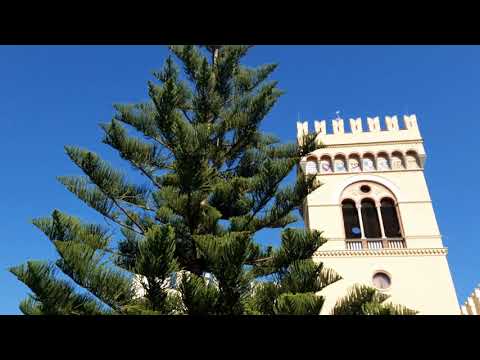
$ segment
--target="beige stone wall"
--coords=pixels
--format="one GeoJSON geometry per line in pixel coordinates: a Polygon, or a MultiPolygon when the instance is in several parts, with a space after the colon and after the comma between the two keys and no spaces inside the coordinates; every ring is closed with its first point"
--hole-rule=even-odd
{"type": "Polygon", "coordinates": [[[445,253],[440,251],[433,251],[429,254],[423,255],[403,250],[392,254],[374,255],[359,255],[331,254],[325,253],[313,258],[317,262],[323,262],[325,266],[333,269],[345,279],[326,287],[322,293],[327,299],[321,314],[328,314],[338,299],[346,295],[349,288],[355,284],[362,284],[373,286],[372,277],[377,272],[386,272],[391,278],[391,285],[389,289],[382,291],[391,296],[389,300],[394,303],[401,304],[418,311],[420,315],[460,315],[458,303],[446,258],[445,253]]]}
{"type": "Polygon", "coordinates": [[[317,229],[323,231],[325,236],[333,241],[326,246],[339,249],[344,247],[345,238],[341,205],[341,193],[348,185],[367,181],[384,185],[392,191],[398,203],[399,214],[404,236],[409,247],[427,248],[436,247],[443,247],[439,230],[423,173],[421,170],[417,171],[372,173],[366,174],[362,173],[354,174],[338,174],[318,176],[319,180],[323,185],[308,196],[305,205],[308,209],[308,223],[311,229],[317,229]]]}

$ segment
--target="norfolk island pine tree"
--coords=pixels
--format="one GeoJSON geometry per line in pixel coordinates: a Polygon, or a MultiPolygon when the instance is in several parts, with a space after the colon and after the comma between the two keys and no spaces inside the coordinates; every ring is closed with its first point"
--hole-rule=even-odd
{"type": "MultiPolygon", "coordinates": [[[[298,164],[301,158],[317,148],[313,134],[305,137],[301,144],[281,144],[276,137],[259,131],[260,124],[282,94],[275,81],[266,81],[277,65],[270,64],[251,69],[239,63],[251,46],[170,46],[171,55],[166,60],[162,70],[153,74],[157,81],[148,83],[149,102],[115,106],[116,113],[111,121],[100,126],[104,133],[103,142],[118,152],[119,156],[149,181],[149,186],[140,186],[129,182],[124,174],[90,151],[72,146],[65,146],[66,154],[83,172],[83,176],[62,176],[57,179],[77,197],[108,220],[118,230],[115,237],[108,227],[84,222],[57,209],[49,216],[32,221],[51,241],[59,257],[55,262],[33,260],[9,270],[33,292],[19,305],[24,314],[100,315],[105,314],[176,314],[207,315],[276,314],[319,315],[325,299],[318,293],[325,287],[341,279],[339,275],[312,260],[313,253],[326,241],[319,232],[286,227],[296,221],[305,197],[318,186],[314,178],[299,171],[294,184],[282,186],[282,182],[298,164]],[[268,228],[283,228],[280,247],[261,247],[254,239],[255,233],[268,228]],[[179,274],[178,286],[172,291],[170,279],[173,274],[179,274]],[[180,62],[186,79],[181,79],[174,57],[180,62]]],[[[388,296],[366,286],[355,286],[334,307],[331,314],[414,314],[412,310],[385,302],[388,296]]]]}

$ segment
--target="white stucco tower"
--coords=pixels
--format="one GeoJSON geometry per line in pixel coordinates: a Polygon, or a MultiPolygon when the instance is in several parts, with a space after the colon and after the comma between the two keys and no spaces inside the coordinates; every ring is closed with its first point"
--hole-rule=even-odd
{"type": "MultiPolygon", "coordinates": [[[[343,119],[333,119],[333,133],[326,133],[326,121],[315,121],[315,131],[317,138],[324,146],[302,159],[300,165],[305,173],[315,174],[322,185],[308,196],[304,205],[304,220],[307,227],[322,231],[328,242],[315,253],[314,260],[332,268],[342,276],[342,280],[326,288],[323,293],[327,297],[322,313],[328,313],[337,299],[345,294],[350,286],[361,283],[373,286],[392,296],[390,301],[415,309],[421,314],[461,314],[447,260],[447,250],[443,245],[423,171],[426,155],[415,115],[403,116],[404,128],[400,128],[397,116],[385,117],[385,128],[381,129],[380,118],[367,118],[368,129],[363,130],[361,118],[350,119],[350,132],[345,132],[343,119]]],[[[297,123],[298,141],[302,141],[302,135],[308,132],[308,122],[297,123]]]]}

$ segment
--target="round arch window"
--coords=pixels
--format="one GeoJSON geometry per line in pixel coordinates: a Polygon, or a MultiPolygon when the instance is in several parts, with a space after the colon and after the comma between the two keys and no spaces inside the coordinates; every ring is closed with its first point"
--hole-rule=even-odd
{"type": "Polygon", "coordinates": [[[373,275],[372,281],[374,286],[378,289],[383,290],[388,289],[391,285],[391,278],[386,273],[382,272],[378,272],[373,275]]]}

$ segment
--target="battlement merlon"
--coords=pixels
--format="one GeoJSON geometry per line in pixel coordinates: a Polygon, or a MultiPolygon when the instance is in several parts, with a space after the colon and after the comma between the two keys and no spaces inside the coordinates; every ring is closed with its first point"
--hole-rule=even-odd
{"type": "Polygon", "coordinates": [[[465,302],[465,304],[461,306],[461,309],[462,315],[480,315],[480,283],[478,286],[473,292],[467,299],[465,302]]]}
{"type": "MultiPolygon", "coordinates": [[[[364,131],[361,118],[349,119],[350,128],[351,132],[345,133],[344,120],[339,118],[332,120],[333,133],[328,134],[326,130],[326,121],[315,121],[314,125],[317,136],[317,141],[326,146],[331,145],[341,145],[391,142],[414,141],[422,142],[422,138],[418,127],[416,114],[402,116],[405,129],[400,129],[397,115],[387,116],[385,118],[386,130],[381,130],[380,117],[367,117],[368,130],[364,131]]],[[[297,122],[297,140],[301,143],[304,134],[308,134],[308,122],[297,122]]]]}

